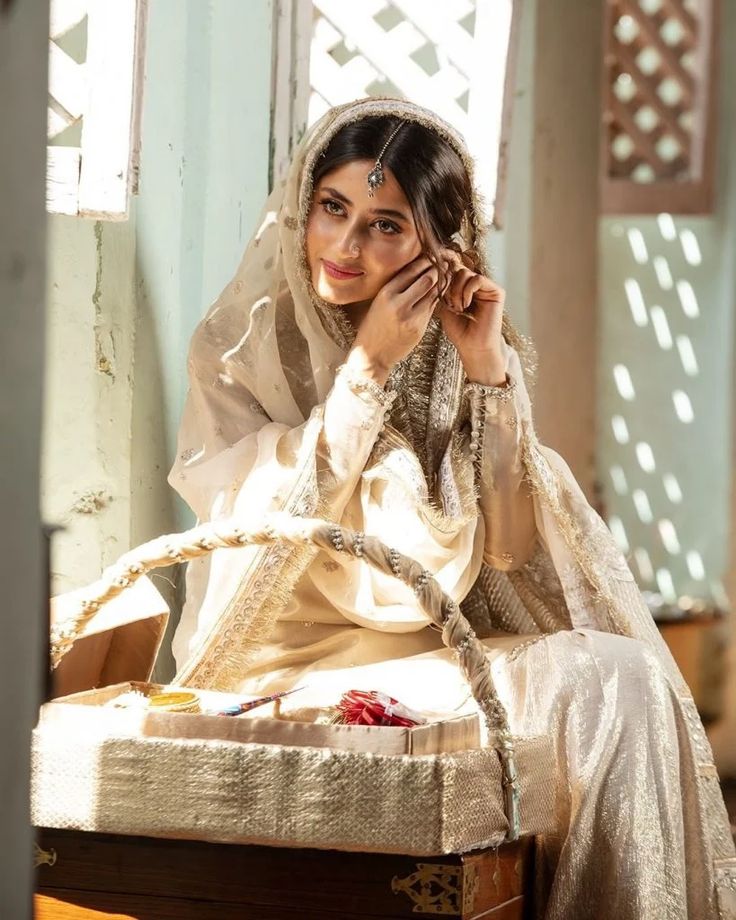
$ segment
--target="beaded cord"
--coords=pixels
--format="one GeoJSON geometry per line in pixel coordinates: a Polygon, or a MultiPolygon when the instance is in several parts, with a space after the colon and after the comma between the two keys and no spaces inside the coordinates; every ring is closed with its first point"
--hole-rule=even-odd
{"type": "Polygon", "coordinates": [[[335,549],[339,552],[344,551],[344,542],[341,529],[337,526],[335,526],[330,529],[330,538],[335,549]]]}
{"type": "Polygon", "coordinates": [[[416,582],[414,586],[414,591],[419,591],[423,589],[427,584],[430,578],[430,573],[425,569],[423,569],[418,576],[416,582]]]}
{"type": "Polygon", "coordinates": [[[454,648],[458,655],[463,654],[471,645],[477,637],[475,632],[471,627],[454,648]]]}

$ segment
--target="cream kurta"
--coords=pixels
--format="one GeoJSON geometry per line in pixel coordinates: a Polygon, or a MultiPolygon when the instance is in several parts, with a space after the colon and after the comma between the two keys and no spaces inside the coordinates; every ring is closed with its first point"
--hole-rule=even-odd
{"type": "MultiPolygon", "coordinates": [[[[391,536],[391,546],[422,563],[452,598],[461,603],[477,578],[483,561],[508,569],[517,567],[530,557],[536,537],[533,504],[523,476],[518,434],[515,381],[509,372],[507,387],[467,388],[467,423],[448,447],[439,471],[451,468],[453,451],[476,452],[478,508],[459,529],[442,530],[443,519],[429,520],[416,498],[424,476],[417,461],[412,469],[403,456],[404,468],[376,467],[371,458],[379,433],[400,443],[400,436],[390,429],[391,394],[344,370],[339,373],[324,405],[324,422],[317,449],[334,485],[328,499],[343,525],[361,531],[391,536]]],[[[244,692],[272,692],[304,684],[313,689],[298,696],[301,705],[332,706],[344,690],[353,687],[351,675],[336,673],[356,667],[429,652],[445,652],[439,631],[430,627],[410,588],[365,564],[336,552],[318,554],[297,584],[269,640],[263,644],[239,689],[244,692]]],[[[209,575],[209,559],[191,564],[188,603],[174,641],[174,651],[181,664],[197,640],[193,630],[198,602],[198,574],[209,575]]],[[[439,686],[438,703],[429,709],[455,709],[439,686]]],[[[462,702],[468,699],[467,687],[458,681],[462,702]]],[[[208,619],[199,612],[199,630],[208,627],[208,619]]],[[[507,359],[518,360],[513,350],[507,347],[507,359]]],[[[268,483],[268,467],[257,474],[268,483]]]]}

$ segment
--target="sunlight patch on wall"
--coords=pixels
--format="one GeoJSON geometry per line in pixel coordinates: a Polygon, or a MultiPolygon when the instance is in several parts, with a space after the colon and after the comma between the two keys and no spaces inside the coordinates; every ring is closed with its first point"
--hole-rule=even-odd
{"type": "Polygon", "coordinates": [[[632,379],[627,367],[621,364],[616,364],[613,369],[614,378],[618,391],[622,398],[628,401],[633,401],[636,395],[632,379]]]}
{"type": "Polygon", "coordinates": [[[623,416],[619,415],[615,415],[611,420],[611,424],[614,436],[616,440],[619,444],[627,444],[630,439],[627,423],[623,416]]]}
{"type": "Polygon", "coordinates": [[[611,479],[614,489],[618,495],[626,495],[628,491],[628,487],[625,473],[622,467],[618,465],[610,467],[610,473],[611,479]]]}
{"type": "Polygon", "coordinates": [[[642,469],[646,472],[653,472],[656,467],[654,456],[651,446],[645,442],[638,442],[635,449],[638,461],[642,469]]]}
{"type": "Polygon", "coordinates": [[[687,394],[681,390],[675,390],[672,395],[673,402],[677,416],[683,423],[688,424],[694,420],[694,413],[691,401],[687,394]]]}
{"type": "Polygon", "coordinates": [[[665,312],[660,305],[655,305],[650,308],[650,313],[655,334],[659,346],[664,350],[668,350],[672,348],[673,344],[673,340],[668,321],[665,312]]]}
{"type": "Polygon", "coordinates": [[[647,263],[649,259],[648,252],[644,237],[641,231],[637,228],[630,228],[627,233],[628,240],[635,260],[638,264],[642,265],[647,263]]]}
{"type": "Polygon", "coordinates": [[[678,335],[676,339],[677,347],[684,372],[689,376],[694,377],[698,375],[699,371],[697,359],[692,344],[691,339],[686,335],[678,335]]]}
{"type": "Polygon", "coordinates": [[[625,292],[635,324],[640,327],[646,326],[648,322],[648,316],[641,288],[638,282],[632,278],[627,278],[624,283],[625,292]]]}
{"type": "Polygon", "coordinates": [[[700,581],[704,580],[706,576],[705,569],[702,557],[699,552],[692,550],[686,554],[686,563],[691,576],[695,579],[700,581]]]}
{"type": "Polygon", "coordinates": [[[673,241],[678,237],[674,220],[671,214],[663,213],[657,216],[657,221],[662,238],[666,241],[673,241]]]}
{"type": "Polygon", "coordinates": [[[692,285],[688,280],[681,279],[676,282],[676,288],[683,311],[688,318],[694,319],[700,317],[700,311],[696,296],[692,285]]]}
{"type": "Polygon", "coordinates": [[[654,572],[648,552],[642,547],[637,547],[634,551],[634,556],[638,569],[641,581],[646,585],[652,583],[654,579],[654,572]]]}
{"type": "Polygon", "coordinates": [[[663,482],[666,494],[670,501],[674,504],[678,504],[682,502],[683,496],[679,483],[675,475],[671,473],[666,473],[663,477],[663,482]]]}
{"type": "Polygon", "coordinates": [[[658,255],[653,260],[653,265],[658,282],[660,286],[663,290],[671,290],[674,286],[674,280],[668,262],[666,258],[658,255]]]}
{"type": "Polygon", "coordinates": [[[635,489],[632,494],[633,501],[639,518],[643,523],[647,524],[653,521],[653,514],[647,493],[642,489],[635,489]]]}
{"type": "Polygon", "coordinates": [[[683,229],[680,233],[680,240],[685,258],[689,265],[696,266],[702,264],[702,256],[697,238],[691,229],[683,229]]]}
{"type": "Polygon", "coordinates": [[[665,518],[658,521],[658,529],[665,549],[672,555],[677,555],[682,551],[675,527],[671,520],[665,518]]]}
{"type": "Polygon", "coordinates": [[[677,599],[677,593],[671,573],[669,569],[663,567],[656,570],[656,580],[659,591],[663,599],[667,603],[674,603],[677,599]]]}
{"type": "Polygon", "coordinates": [[[624,526],[620,517],[613,515],[608,519],[608,525],[619,547],[623,553],[629,553],[629,544],[624,526]]]}

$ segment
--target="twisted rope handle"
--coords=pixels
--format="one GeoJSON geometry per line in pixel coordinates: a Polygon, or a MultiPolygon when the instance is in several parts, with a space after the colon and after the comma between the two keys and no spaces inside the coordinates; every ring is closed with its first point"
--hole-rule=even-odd
{"type": "Polygon", "coordinates": [[[206,523],[181,533],[161,536],[126,553],[110,566],[79,601],[79,612],[51,628],[51,667],[56,668],[82,630],[103,604],[120,594],[148,571],[204,556],[219,548],[233,548],[285,541],[295,545],[309,544],[324,550],[334,550],[364,560],[380,571],[397,578],[413,590],[423,611],[441,631],[444,644],[457,652],[459,666],[483,715],[502,765],[505,809],[509,824],[507,839],[517,840],[520,832],[519,785],[515,762],[513,741],[505,708],[497,696],[485,650],[456,602],[444,592],[434,577],[416,561],[387,546],[377,538],[321,520],[273,514],[259,530],[242,530],[232,520],[206,523]]]}

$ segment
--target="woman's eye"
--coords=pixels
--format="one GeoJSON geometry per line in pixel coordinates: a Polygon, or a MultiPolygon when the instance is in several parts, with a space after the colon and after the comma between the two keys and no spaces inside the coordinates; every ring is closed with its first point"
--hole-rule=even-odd
{"type": "Polygon", "coordinates": [[[321,201],[321,203],[327,212],[331,214],[336,214],[342,211],[341,207],[336,201],[329,199],[321,201]],[[336,210],[332,210],[333,206],[336,210]]]}
{"type": "MultiPolygon", "coordinates": [[[[374,226],[383,234],[388,235],[392,235],[400,232],[398,227],[392,222],[386,219],[380,219],[374,222],[374,226]]],[[[340,203],[332,199],[323,199],[320,203],[328,214],[338,216],[342,215],[344,211],[340,203]]]]}
{"type": "Polygon", "coordinates": [[[399,232],[397,227],[390,221],[383,219],[379,219],[381,220],[376,221],[376,226],[383,225],[383,227],[378,228],[384,233],[395,233],[399,232]]]}

